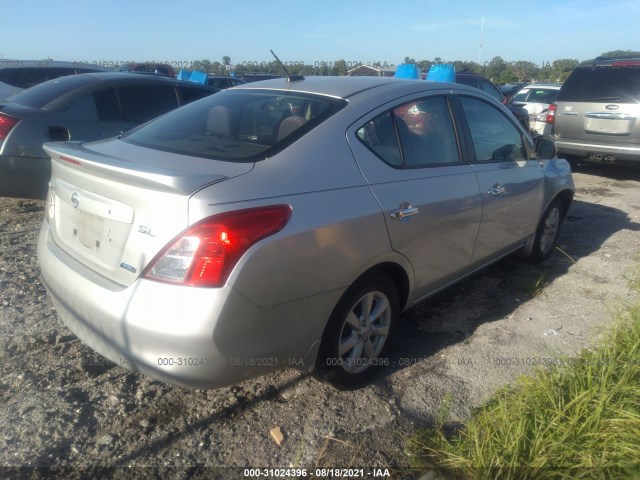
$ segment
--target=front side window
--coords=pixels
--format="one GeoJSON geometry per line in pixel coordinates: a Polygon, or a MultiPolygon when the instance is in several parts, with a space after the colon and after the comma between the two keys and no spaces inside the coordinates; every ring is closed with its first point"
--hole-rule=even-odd
{"type": "Polygon", "coordinates": [[[143,146],[183,154],[228,161],[255,161],[271,156],[293,141],[317,126],[346,105],[345,101],[329,97],[296,92],[257,89],[253,90],[226,90],[174,111],[123,137],[125,141],[143,146]]]}
{"type": "Polygon", "coordinates": [[[367,123],[357,131],[357,136],[366,146],[385,162],[394,167],[411,167],[455,163],[459,162],[459,154],[456,135],[448,102],[445,96],[435,96],[416,100],[397,107],[380,115],[367,123]]]}
{"type": "Polygon", "coordinates": [[[463,96],[460,98],[470,131],[475,152],[476,161],[481,162],[504,161],[510,161],[527,159],[527,155],[522,134],[506,115],[493,106],[486,102],[475,98],[463,96]]]}

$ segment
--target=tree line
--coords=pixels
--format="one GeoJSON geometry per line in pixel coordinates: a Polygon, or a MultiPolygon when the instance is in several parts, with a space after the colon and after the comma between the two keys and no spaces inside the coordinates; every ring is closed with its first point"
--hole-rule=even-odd
{"type": "MultiPolygon", "coordinates": [[[[432,64],[449,63],[453,64],[457,72],[465,72],[478,74],[486,77],[496,84],[541,82],[562,83],[581,62],[576,59],[565,58],[556,60],[538,65],[528,61],[505,61],[501,56],[496,56],[491,60],[482,64],[476,62],[458,61],[445,61],[438,56],[432,60],[422,60],[418,61],[409,57],[404,57],[404,63],[415,64],[424,72],[428,72],[432,64]]],[[[237,77],[247,73],[284,73],[282,66],[275,61],[263,62],[245,62],[233,65],[230,56],[223,56],[222,62],[206,60],[194,60],[193,69],[204,71],[210,74],[230,75],[233,71],[237,77]]],[[[312,65],[299,62],[283,62],[285,67],[290,74],[331,76],[339,76],[346,75],[356,66],[342,59],[331,62],[316,62],[312,65]]],[[[628,50],[616,50],[602,53],[600,57],[624,58],[635,57],[640,57],[640,52],[628,50]]],[[[368,64],[374,68],[393,71],[396,67],[378,64],[368,64]]]]}

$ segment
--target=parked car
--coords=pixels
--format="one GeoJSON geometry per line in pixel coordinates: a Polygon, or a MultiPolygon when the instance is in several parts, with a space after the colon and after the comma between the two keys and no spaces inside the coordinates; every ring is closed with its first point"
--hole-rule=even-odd
{"type": "Polygon", "coordinates": [[[107,69],[89,64],[84,64],[73,62],[67,62],[47,60],[39,61],[11,60],[0,60],[0,99],[5,99],[35,85],[46,81],[64,76],[83,73],[107,71],[107,69]]]}
{"type": "Polygon", "coordinates": [[[150,62],[144,62],[140,63],[128,63],[120,67],[117,71],[135,73],[151,74],[162,75],[174,78],[176,77],[175,69],[169,64],[150,62]]]}
{"type": "Polygon", "coordinates": [[[207,79],[208,85],[219,89],[224,89],[229,88],[246,83],[246,82],[236,77],[221,75],[209,75],[207,79]]]}
{"type": "Polygon", "coordinates": [[[541,138],[537,145],[503,105],[481,91],[464,86],[376,77],[314,77],[296,81],[280,79],[235,87],[176,110],[119,137],[91,143],[46,143],[54,169],[37,250],[43,280],[59,316],[82,341],[112,361],[165,382],[196,388],[219,387],[288,366],[313,372],[337,385],[357,386],[367,381],[377,368],[393,361],[387,350],[400,312],[458,280],[514,252],[540,260],[550,255],[575,191],[568,162],[556,159],[552,141],[541,138]],[[430,117],[420,132],[411,132],[403,118],[408,112],[430,117]]]}
{"type": "Polygon", "coordinates": [[[530,116],[535,116],[544,110],[548,109],[549,105],[554,103],[561,86],[560,84],[531,84],[523,88],[513,97],[512,102],[513,105],[526,109],[530,116]]]}
{"type": "Polygon", "coordinates": [[[3,181],[0,185],[0,195],[45,198],[50,173],[50,160],[42,146],[44,142],[59,140],[87,141],[105,138],[117,135],[168,111],[216,92],[215,88],[163,77],[111,72],[113,73],[89,73],[63,77],[34,86],[0,103],[0,177],[3,181]]]}
{"type": "Polygon", "coordinates": [[[560,153],[575,161],[618,163],[634,165],[640,165],[640,57],[621,59],[599,58],[592,62],[582,64],[575,69],[563,84],[557,96],[556,104],[550,106],[544,135],[554,140],[560,153]]]}
{"type": "Polygon", "coordinates": [[[510,104],[504,94],[488,79],[477,74],[465,73],[455,73],[456,83],[460,83],[466,85],[479,89],[487,93],[506,106],[528,132],[530,128],[529,114],[524,108],[510,104]]]}

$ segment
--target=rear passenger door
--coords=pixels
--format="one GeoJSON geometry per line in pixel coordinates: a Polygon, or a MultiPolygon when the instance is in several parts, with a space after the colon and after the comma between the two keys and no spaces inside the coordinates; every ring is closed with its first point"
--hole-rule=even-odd
{"type": "Polygon", "coordinates": [[[352,126],[348,132],[348,140],[357,162],[382,210],[393,249],[402,254],[411,262],[414,274],[415,300],[455,279],[469,267],[480,222],[482,207],[474,166],[461,163],[456,124],[453,119],[449,97],[444,94],[419,98],[375,111],[371,115],[352,126]]]}
{"type": "Polygon", "coordinates": [[[542,209],[544,193],[544,172],[540,162],[530,158],[533,147],[529,138],[516,124],[511,115],[489,102],[477,97],[469,96],[459,96],[459,101],[467,123],[464,132],[469,142],[468,147],[477,177],[482,197],[482,220],[473,257],[474,262],[483,263],[509,252],[523,244],[535,231],[542,209]]]}

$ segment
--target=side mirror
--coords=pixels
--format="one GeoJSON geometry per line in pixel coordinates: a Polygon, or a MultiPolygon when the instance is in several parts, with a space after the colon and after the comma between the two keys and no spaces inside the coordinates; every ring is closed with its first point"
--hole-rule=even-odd
{"type": "Polygon", "coordinates": [[[536,155],[538,160],[544,160],[554,158],[556,157],[557,150],[556,149],[555,144],[552,140],[545,138],[539,138],[535,140],[535,149],[536,155]]]}

